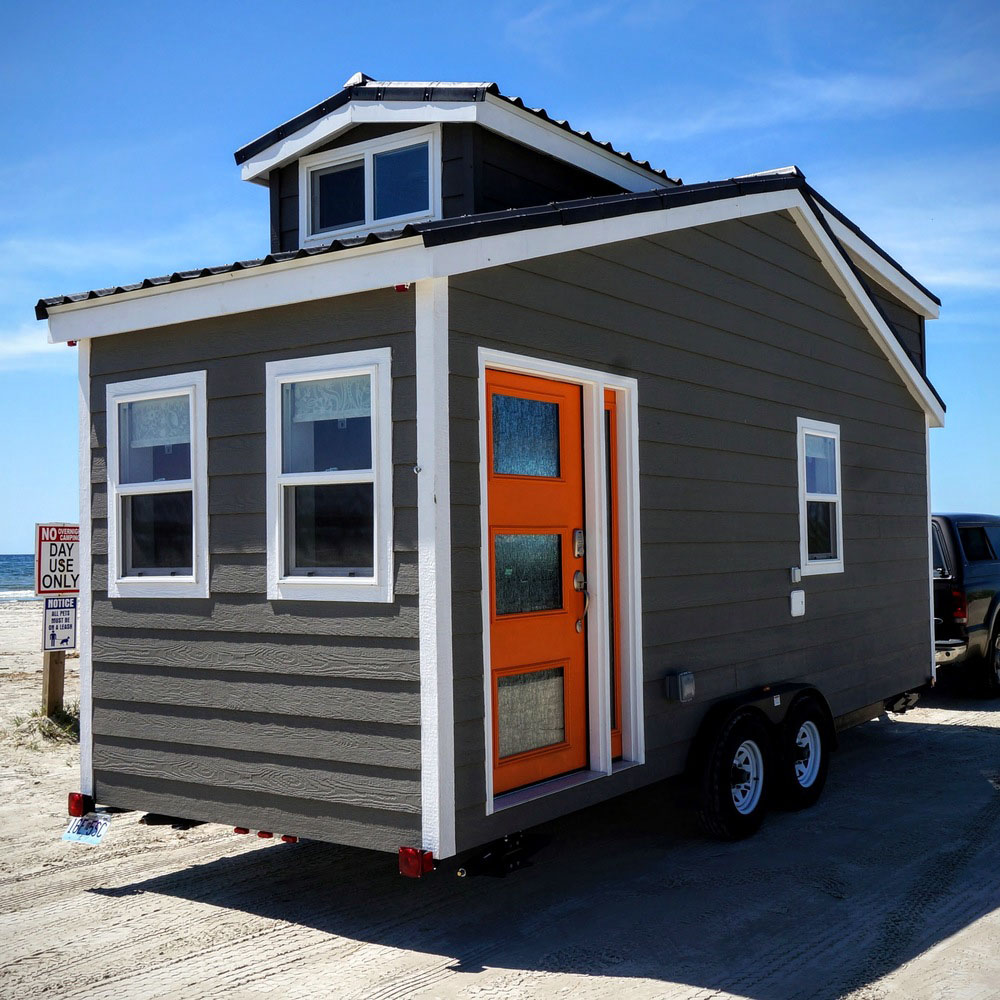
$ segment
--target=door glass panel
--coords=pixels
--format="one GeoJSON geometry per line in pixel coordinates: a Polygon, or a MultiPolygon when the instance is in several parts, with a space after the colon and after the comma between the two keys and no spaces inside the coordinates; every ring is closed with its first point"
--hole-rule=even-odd
{"type": "Polygon", "coordinates": [[[561,609],[562,605],[561,536],[538,534],[497,534],[494,540],[496,614],[500,615],[561,609]]]}
{"type": "Polygon", "coordinates": [[[563,742],[565,738],[563,667],[498,677],[498,714],[499,756],[502,758],[563,742]]]}
{"type": "Polygon", "coordinates": [[[559,435],[559,405],[555,403],[498,394],[492,396],[493,470],[497,474],[554,477],[560,476],[559,435]]]}

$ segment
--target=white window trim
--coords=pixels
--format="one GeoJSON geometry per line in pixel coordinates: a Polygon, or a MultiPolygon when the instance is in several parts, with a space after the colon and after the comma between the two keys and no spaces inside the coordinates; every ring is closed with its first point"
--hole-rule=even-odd
{"type": "Polygon", "coordinates": [[[377,349],[271,362],[266,363],[267,598],[271,600],[307,600],[388,603],[393,601],[393,550],[391,376],[391,348],[377,349]],[[286,475],[281,473],[281,386],[288,382],[369,374],[372,380],[372,393],[374,501],[374,572],[373,577],[285,576],[285,541],[282,488],[293,482],[304,482],[302,474],[286,475]]]}
{"type": "Polygon", "coordinates": [[[800,566],[802,575],[820,575],[844,572],[844,538],[843,534],[842,471],[840,428],[837,424],[797,417],[797,451],[800,545],[800,566]],[[806,489],[805,436],[807,434],[829,438],[835,441],[835,459],[837,482],[836,494],[809,494],[806,489]],[[807,501],[836,502],[837,559],[808,559],[808,530],[807,501]]]}
{"type": "Polygon", "coordinates": [[[206,372],[201,371],[109,384],[107,388],[107,506],[108,528],[108,597],[204,598],[209,596],[208,497],[206,372]],[[172,395],[187,395],[189,400],[191,439],[191,479],[139,484],[120,484],[118,408],[121,404],[172,395]],[[192,520],[193,526],[192,575],[126,577],[123,573],[123,548],[121,535],[120,500],[122,496],[187,491],[192,493],[192,520]]]}
{"type": "Polygon", "coordinates": [[[433,125],[302,157],[299,161],[299,230],[301,247],[320,245],[335,239],[367,232],[377,229],[397,228],[410,223],[433,220],[441,218],[441,125],[433,125]],[[374,155],[391,150],[413,145],[427,141],[429,159],[428,182],[428,210],[376,220],[374,216],[374,155]],[[315,233],[311,232],[312,210],[312,195],[311,174],[317,170],[332,167],[359,159],[364,161],[365,222],[358,225],[315,233]]]}
{"type": "Polygon", "coordinates": [[[604,778],[632,764],[645,763],[642,642],[638,428],[638,381],[633,378],[479,347],[481,551],[484,670],[484,716],[486,815],[562,791],[582,781],[604,778]],[[524,789],[493,796],[493,729],[490,631],[489,544],[486,421],[486,369],[503,370],[579,384],[583,389],[586,575],[593,602],[588,617],[588,716],[590,757],[587,770],[579,775],[561,776],[524,789]],[[604,389],[615,390],[618,410],[619,594],[621,637],[622,761],[612,761],[609,691],[611,671],[609,609],[605,596],[608,558],[605,468],[604,389]]]}

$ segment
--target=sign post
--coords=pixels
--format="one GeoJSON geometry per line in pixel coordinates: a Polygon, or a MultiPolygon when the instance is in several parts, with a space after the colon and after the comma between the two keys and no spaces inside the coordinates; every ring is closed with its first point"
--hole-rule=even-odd
{"type": "Polygon", "coordinates": [[[79,554],[79,526],[67,524],[36,524],[35,539],[35,594],[45,598],[45,608],[42,645],[43,653],[42,708],[44,715],[50,716],[63,709],[66,650],[76,647],[76,620],[78,587],[80,571],[79,554]]]}

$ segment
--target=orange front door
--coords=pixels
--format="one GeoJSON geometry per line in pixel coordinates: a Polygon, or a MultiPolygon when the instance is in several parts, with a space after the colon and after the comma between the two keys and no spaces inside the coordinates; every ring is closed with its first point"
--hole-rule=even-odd
{"type": "Polygon", "coordinates": [[[584,528],[582,412],[582,392],[578,385],[490,370],[486,374],[486,399],[491,678],[493,726],[494,792],[500,793],[585,767],[588,763],[585,594],[574,587],[574,575],[585,571],[585,559],[575,546],[574,532],[584,528]]]}

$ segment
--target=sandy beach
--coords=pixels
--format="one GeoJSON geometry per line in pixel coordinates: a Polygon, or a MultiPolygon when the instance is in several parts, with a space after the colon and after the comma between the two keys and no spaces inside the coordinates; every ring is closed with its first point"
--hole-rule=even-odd
{"type": "MultiPolygon", "coordinates": [[[[0,998],[49,995],[83,1000],[182,996],[189,1000],[252,996],[509,1000],[552,996],[693,999],[851,996],[852,1000],[898,1000],[942,996],[978,1000],[996,996],[1000,902],[994,871],[1000,803],[996,748],[998,703],[933,693],[906,716],[845,732],[822,804],[802,813],[774,814],[754,840],[727,846],[700,838],[678,805],[656,787],[543,827],[533,866],[508,879],[458,879],[447,868],[416,884],[394,874],[391,856],[317,843],[290,844],[233,835],[232,829],[209,823],[189,829],[140,823],[141,812],[117,812],[105,843],[96,849],[63,842],[67,792],[78,787],[79,752],[75,741],[42,737],[35,717],[41,692],[40,602],[0,603],[0,998]]],[[[77,658],[67,661],[66,704],[78,699],[77,658]]]]}

